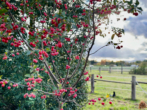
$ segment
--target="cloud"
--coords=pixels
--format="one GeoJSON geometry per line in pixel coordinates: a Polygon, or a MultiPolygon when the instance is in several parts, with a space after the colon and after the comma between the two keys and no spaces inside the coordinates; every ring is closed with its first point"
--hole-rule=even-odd
{"type": "Polygon", "coordinates": [[[147,6],[147,4],[146,0],[139,0],[141,7],[142,5],[145,9],[147,6]]]}
{"type": "Polygon", "coordinates": [[[140,8],[141,6],[143,9],[143,11],[141,15],[140,13],[137,17],[133,16],[135,17],[130,17],[126,20],[130,22],[128,24],[124,26],[125,31],[129,32],[136,36],[136,37],[142,35],[146,38],[147,38],[147,13],[146,15],[147,11],[147,0],[139,0],[140,4],[140,8]]]}
{"type": "MultiPolygon", "coordinates": [[[[125,32],[125,35],[120,39],[125,42],[122,43],[123,47],[124,46],[123,48],[119,50],[114,48],[113,46],[109,46],[105,47],[104,48],[100,50],[96,53],[90,56],[90,59],[98,60],[99,61],[102,59],[107,59],[116,61],[117,60],[131,61],[142,60],[147,59],[147,48],[144,47],[147,47],[147,13],[147,0],[139,0],[140,4],[140,5],[138,6],[143,8],[143,11],[141,15],[140,13],[137,17],[131,14],[125,13],[124,12],[124,16],[128,19],[124,22],[124,21],[120,23],[116,23],[113,25],[117,27],[120,26],[120,28],[124,28],[125,32]]],[[[110,41],[110,38],[105,38],[103,39],[97,38],[94,46],[91,53],[92,53],[98,49],[99,48],[103,46],[108,42],[106,41],[110,41]]],[[[106,36],[109,37],[109,36],[110,35],[106,36]]],[[[116,39],[117,41],[117,38],[116,39]]]]}
{"type": "Polygon", "coordinates": [[[136,37],[140,35],[144,35],[145,38],[147,38],[147,13],[146,15],[147,12],[143,12],[143,14],[136,17],[130,17],[128,20],[129,22],[124,28],[126,32],[129,32],[136,36],[136,37]]]}
{"type": "MultiPolygon", "coordinates": [[[[141,53],[139,52],[143,49],[136,50],[125,48],[119,49],[121,50],[115,49],[114,48],[111,44],[111,46],[104,47],[104,48],[100,50],[96,53],[90,56],[90,58],[94,59],[101,58],[111,58],[112,60],[115,59],[129,59],[140,60],[144,60],[146,57],[146,53],[141,53]]],[[[102,47],[102,44],[96,44],[93,48],[91,53],[95,52],[98,48],[102,47]]]]}

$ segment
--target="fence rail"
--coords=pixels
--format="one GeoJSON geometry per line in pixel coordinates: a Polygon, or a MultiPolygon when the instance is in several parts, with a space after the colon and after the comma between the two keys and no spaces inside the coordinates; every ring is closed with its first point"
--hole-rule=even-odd
{"type": "Polygon", "coordinates": [[[130,84],[132,83],[124,82],[112,81],[105,80],[95,79],[94,80],[106,82],[118,83],[125,84],[130,84]]]}
{"type": "Polygon", "coordinates": [[[138,85],[138,83],[145,84],[147,84],[147,82],[144,82],[136,81],[136,76],[132,76],[132,78],[131,83],[127,82],[113,81],[108,80],[94,79],[94,74],[91,75],[91,81],[90,79],[91,83],[91,93],[94,93],[94,82],[96,81],[100,81],[114,83],[127,84],[131,84],[131,98],[132,100],[136,100],[136,85],[138,85]]]}
{"type": "Polygon", "coordinates": [[[91,71],[94,70],[98,70],[100,74],[102,70],[103,71],[108,71],[109,73],[114,72],[121,72],[122,75],[123,73],[124,72],[128,72],[132,70],[132,69],[136,69],[139,67],[125,67],[127,66],[116,67],[108,66],[110,67],[101,66],[103,67],[99,66],[90,66],[85,69],[87,69],[91,71]]]}

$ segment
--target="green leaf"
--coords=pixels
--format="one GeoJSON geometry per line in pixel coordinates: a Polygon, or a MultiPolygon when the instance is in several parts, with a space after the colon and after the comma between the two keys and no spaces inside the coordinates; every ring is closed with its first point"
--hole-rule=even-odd
{"type": "Polygon", "coordinates": [[[64,12],[62,12],[62,16],[65,17],[66,13],[64,12]]]}
{"type": "Polygon", "coordinates": [[[39,53],[39,50],[37,50],[33,51],[37,54],[39,53]]]}
{"type": "Polygon", "coordinates": [[[7,12],[7,10],[3,8],[3,9],[0,10],[0,15],[2,15],[2,14],[7,12]]]}
{"type": "Polygon", "coordinates": [[[116,5],[117,0],[114,0],[114,5],[116,5]]]}
{"type": "Polygon", "coordinates": [[[114,43],[114,45],[119,45],[116,43],[114,43]]]}
{"type": "Polygon", "coordinates": [[[71,24],[67,24],[66,26],[67,28],[68,33],[69,32],[71,28],[71,24]]]}
{"type": "Polygon", "coordinates": [[[115,35],[114,33],[111,37],[112,41],[113,40],[115,35]]]}
{"type": "Polygon", "coordinates": [[[50,50],[50,48],[48,46],[46,49],[46,52],[49,52],[50,50]]]}
{"type": "Polygon", "coordinates": [[[137,0],[136,0],[136,3],[135,3],[137,7],[139,5],[139,1],[137,0]]]}
{"type": "Polygon", "coordinates": [[[140,7],[137,7],[137,9],[141,10],[142,11],[144,10],[140,7]]]}
{"type": "Polygon", "coordinates": [[[30,77],[30,74],[26,74],[25,77],[30,77]]]}

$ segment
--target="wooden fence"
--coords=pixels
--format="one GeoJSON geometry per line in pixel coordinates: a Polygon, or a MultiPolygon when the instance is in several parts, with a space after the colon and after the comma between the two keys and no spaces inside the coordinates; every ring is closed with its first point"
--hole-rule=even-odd
{"type": "Polygon", "coordinates": [[[105,67],[90,67],[92,66],[88,67],[91,73],[92,70],[98,70],[99,72],[100,74],[101,72],[102,71],[109,71],[107,72],[112,73],[112,71],[115,72],[121,72],[119,73],[123,74],[123,72],[128,72],[133,69],[137,69],[137,67],[126,67],[122,65],[121,67],[111,67],[113,66],[105,67]]]}
{"type": "MultiPolygon", "coordinates": [[[[92,74],[91,77],[91,93],[94,93],[94,82],[96,81],[100,81],[114,83],[127,84],[131,84],[131,98],[132,100],[136,100],[136,84],[137,86],[136,76],[132,76],[132,80],[131,83],[127,82],[111,81],[107,80],[95,79],[94,78],[94,74],[92,74]]],[[[139,82],[137,83],[143,84],[147,84],[147,82],[139,82]]]]}

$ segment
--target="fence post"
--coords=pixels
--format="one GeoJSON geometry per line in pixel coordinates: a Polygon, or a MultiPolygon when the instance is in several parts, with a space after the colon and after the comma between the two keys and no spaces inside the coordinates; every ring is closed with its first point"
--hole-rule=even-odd
{"type": "Polygon", "coordinates": [[[123,74],[123,65],[121,65],[121,74],[123,74]]]}
{"type": "Polygon", "coordinates": [[[131,90],[132,88],[131,94],[131,98],[132,100],[136,100],[136,76],[132,76],[132,83],[131,90]]]}
{"type": "Polygon", "coordinates": [[[94,74],[92,74],[91,77],[91,93],[94,93],[94,74]]]}
{"type": "Polygon", "coordinates": [[[101,67],[99,67],[99,74],[101,71],[101,67]]]}
{"type": "Polygon", "coordinates": [[[111,66],[109,66],[109,73],[111,73],[111,66]]]}
{"type": "Polygon", "coordinates": [[[91,71],[91,65],[90,67],[90,73],[91,71]]]}

